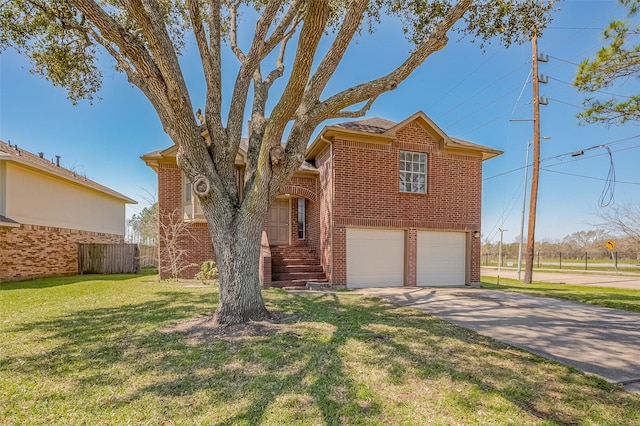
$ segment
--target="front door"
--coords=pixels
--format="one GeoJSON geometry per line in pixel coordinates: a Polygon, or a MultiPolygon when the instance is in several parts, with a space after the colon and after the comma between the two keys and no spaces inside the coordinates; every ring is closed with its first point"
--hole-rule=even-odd
{"type": "Polygon", "coordinates": [[[276,199],[271,205],[269,213],[269,219],[268,236],[270,245],[289,245],[289,228],[290,212],[289,199],[276,199]]]}

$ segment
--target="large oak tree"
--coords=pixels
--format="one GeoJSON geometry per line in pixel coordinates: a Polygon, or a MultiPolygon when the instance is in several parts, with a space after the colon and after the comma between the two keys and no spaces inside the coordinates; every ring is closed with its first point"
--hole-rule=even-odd
{"type": "Polygon", "coordinates": [[[470,37],[482,44],[494,38],[506,46],[527,41],[535,31],[538,35],[548,22],[551,3],[526,0],[85,0],[3,0],[0,15],[0,50],[12,47],[32,59],[33,69],[56,85],[66,87],[71,101],[89,98],[99,89],[102,76],[95,57],[104,52],[116,59],[116,69],[125,73],[129,81],[143,92],[156,111],[165,131],[178,147],[177,164],[192,183],[208,223],[218,263],[220,282],[220,302],[215,316],[219,324],[232,324],[269,316],[262,299],[259,280],[260,231],[269,207],[281,187],[300,166],[313,131],[326,119],[362,117],[381,94],[394,89],[433,53],[447,45],[449,33],[470,37]],[[406,59],[378,78],[330,94],[327,86],[355,36],[375,30],[380,21],[398,17],[409,42],[406,59]],[[196,42],[206,86],[203,130],[197,118],[179,58],[186,41],[196,42]],[[246,117],[251,116],[244,188],[238,188],[234,166],[246,117]],[[236,76],[222,76],[223,48],[231,50],[239,62],[236,76]],[[240,14],[257,17],[251,27],[241,28],[240,14]],[[232,101],[223,109],[222,89],[228,83],[232,101]],[[284,79],[284,88],[273,93],[275,80],[284,79]],[[243,46],[238,35],[251,34],[251,41],[243,46]],[[286,48],[294,49],[294,54],[285,54],[286,48]]]}

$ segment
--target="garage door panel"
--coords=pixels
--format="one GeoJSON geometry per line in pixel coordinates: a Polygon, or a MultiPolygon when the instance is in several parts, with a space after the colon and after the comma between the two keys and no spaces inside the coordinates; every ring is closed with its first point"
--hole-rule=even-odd
{"type": "Polygon", "coordinates": [[[347,229],[347,287],[377,287],[402,286],[404,281],[404,231],[396,230],[347,229]]]}
{"type": "Polygon", "coordinates": [[[466,280],[466,234],[461,232],[419,231],[417,235],[417,286],[457,286],[464,285],[466,280]]]}

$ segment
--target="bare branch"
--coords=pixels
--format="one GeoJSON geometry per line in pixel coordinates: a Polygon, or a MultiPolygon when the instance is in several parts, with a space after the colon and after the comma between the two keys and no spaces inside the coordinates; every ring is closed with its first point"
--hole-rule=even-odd
{"type": "Polygon", "coordinates": [[[348,10],[338,33],[333,43],[312,77],[306,90],[304,104],[313,105],[318,100],[326,86],[326,85],[340,63],[356,32],[360,26],[364,17],[364,13],[369,3],[369,0],[354,0],[348,10]]]}
{"type": "Polygon", "coordinates": [[[144,91],[158,112],[161,119],[169,115],[168,102],[161,94],[165,84],[160,72],[154,60],[144,46],[124,29],[118,23],[93,1],[87,0],[72,0],[72,2],[100,31],[101,37],[95,40],[99,42],[100,38],[109,42],[100,44],[107,48],[107,44],[112,43],[118,47],[122,56],[128,59],[140,78],[129,80],[144,91]],[[161,89],[152,92],[149,87],[149,83],[161,89]],[[142,83],[142,79],[146,80],[143,87],[137,85],[142,83]]]}
{"type": "Polygon", "coordinates": [[[281,42],[286,38],[290,38],[302,19],[301,11],[303,2],[300,0],[294,0],[274,31],[265,42],[265,52],[271,52],[277,44],[281,42]],[[286,30],[291,27],[291,30],[286,30]]]}
{"type": "Polygon", "coordinates": [[[435,27],[432,34],[421,43],[400,66],[385,76],[350,88],[330,97],[313,109],[313,121],[318,123],[326,119],[334,117],[349,106],[373,99],[385,92],[393,90],[433,53],[444,47],[448,40],[446,34],[471,6],[474,0],[460,0],[444,17],[435,27]]]}
{"type": "Polygon", "coordinates": [[[307,5],[307,9],[305,13],[304,22],[299,39],[298,46],[291,73],[288,83],[278,103],[271,114],[266,136],[269,144],[274,146],[280,143],[284,127],[293,115],[301,101],[313,64],[313,59],[327,22],[329,15],[329,6],[324,0],[311,0],[307,5]]]}
{"type": "Polygon", "coordinates": [[[282,76],[284,71],[284,57],[288,41],[290,40],[295,31],[292,30],[286,34],[282,41],[278,56],[276,62],[276,68],[273,69],[264,80],[264,84],[266,85],[267,89],[272,85],[274,81],[282,76]]]}
{"type": "Polygon", "coordinates": [[[360,109],[356,111],[347,111],[345,110],[337,112],[334,116],[336,118],[356,118],[363,117],[371,107],[377,98],[377,96],[369,99],[365,105],[360,109]]]}
{"type": "Polygon", "coordinates": [[[217,140],[221,138],[224,131],[221,116],[221,86],[220,39],[220,0],[215,0],[210,3],[209,22],[209,28],[212,33],[210,40],[211,45],[207,44],[206,33],[202,21],[202,14],[200,9],[198,0],[189,0],[189,10],[194,34],[199,50],[207,87],[207,91],[205,111],[205,116],[207,120],[207,126],[211,138],[217,140]]]}
{"type": "Polygon", "coordinates": [[[160,13],[160,7],[157,0],[132,0],[123,2],[123,5],[140,26],[146,40],[161,73],[167,89],[167,94],[172,106],[171,110],[175,112],[179,110],[184,114],[187,108],[189,115],[195,123],[188,91],[178,60],[176,49],[169,35],[163,18],[160,13]]]}
{"type": "Polygon", "coordinates": [[[239,47],[237,43],[237,10],[240,2],[235,2],[229,7],[230,13],[230,45],[233,52],[236,56],[240,62],[244,62],[246,58],[245,54],[242,51],[239,47]]]}
{"type": "Polygon", "coordinates": [[[236,79],[230,105],[227,123],[227,134],[229,139],[228,154],[234,156],[237,152],[242,132],[242,127],[244,118],[245,102],[252,78],[255,70],[259,67],[260,61],[264,58],[266,54],[264,50],[264,40],[273,21],[284,0],[271,0],[258,20],[256,26],[253,40],[250,48],[241,66],[236,79]]]}

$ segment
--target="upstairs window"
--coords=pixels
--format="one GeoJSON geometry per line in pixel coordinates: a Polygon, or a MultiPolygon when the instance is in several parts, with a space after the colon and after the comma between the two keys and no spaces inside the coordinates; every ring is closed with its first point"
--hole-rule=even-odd
{"type": "Polygon", "coordinates": [[[399,184],[399,188],[400,192],[426,194],[426,164],[427,154],[407,151],[400,151],[399,184]]]}

